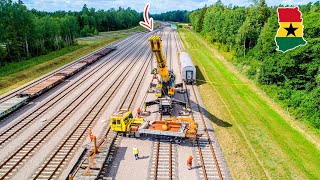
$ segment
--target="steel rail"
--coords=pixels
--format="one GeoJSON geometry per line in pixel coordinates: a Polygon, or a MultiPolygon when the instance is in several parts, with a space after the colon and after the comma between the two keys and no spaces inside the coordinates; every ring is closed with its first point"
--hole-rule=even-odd
{"type": "MultiPolygon", "coordinates": [[[[53,132],[59,125],[63,123],[70,113],[74,111],[77,107],[81,105],[84,100],[88,98],[90,94],[92,94],[112,73],[114,71],[117,69],[115,67],[114,70],[103,78],[82,100],[77,99],[73,102],[81,101],[78,103],[68,112],[65,115],[60,121],[56,122],[54,120],[58,119],[58,118],[61,113],[57,115],[48,123],[40,130],[36,131],[38,132],[26,142],[16,151],[0,165],[0,169],[1,169],[9,162],[15,157],[24,149],[28,149],[30,150],[25,153],[23,153],[21,157],[12,165],[7,165],[12,167],[0,178],[1,179],[2,179],[10,173],[18,166],[21,162],[33,152],[35,148],[39,146],[49,135],[53,133],[53,132]],[[52,122],[57,123],[52,125],[54,127],[49,130],[48,130],[46,134],[41,137],[41,133],[46,131],[47,126],[49,129],[52,123],[52,122]],[[31,142],[36,139],[37,136],[40,136],[40,140],[39,140],[34,143],[31,142]],[[28,148],[27,144],[33,144],[28,148]]],[[[118,62],[122,62],[129,57],[129,55],[137,50],[133,48],[133,52],[127,54],[126,58],[118,62]]],[[[117,67],[121,66],[120,65],[120,63],[116,66],[117,67]]],[[[68,109],[63,109],[65,110],[69,109],[67,108],[68,109]]]]}

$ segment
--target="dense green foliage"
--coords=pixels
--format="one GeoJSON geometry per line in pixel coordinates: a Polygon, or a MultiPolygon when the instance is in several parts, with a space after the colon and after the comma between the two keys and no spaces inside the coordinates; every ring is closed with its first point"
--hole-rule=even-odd
{"type": "Polygon", "coordinates": [[[212,6],[193,11],[190,15],[190,20],[195,31],[200,33],[208,40],[218,45],[225,51],[229,51],[235,54],[235,58],[231,60],[238,65],[251,79],[255,80],[262,85],[269,94],[278,99],[290,110],[292,110],[298,119],[307,121],[316,127],[320,128],[320,30],[320,3],[317,2],[299,6],[303,14],[304,36],[308,43],[307,45],[285,53],[276,51],[276,44],[274,40],[278,27],[277,7],[268,7],[264,0],[254,1],[253,5],[249,7],[227,7],[222,5],[221,1],[212,6]]]}
{"type": "Polygon", "coordinates": [[[135,11],[129,8],[128,9],[118,8],[120,9],[101,10],[97,11],[93,8],[88,8],[85,4],[81,12],[67,12],[63,11],[51,12],[46,12],[34,10],[29,10],[24,6],[22,1],[14,2],[10,0],[0,0],[0,65],[5,62],[18,61],[43,54],[60,49],[66,46],[74,45],[77,37],[97,35],[101,31],[107,31],[131,28],[137,25],[142,18],[142,14],[135,11]]]}
{"type": "Polygon", "coordinates": [[[170,11],[163,13],[159,14],[155,14],[151,16],[156,20],[166,21],[181,22],[189,22],[189,12],[185,10],[186,11],[179,10],[175,10],[177,11],[170,11]]]}

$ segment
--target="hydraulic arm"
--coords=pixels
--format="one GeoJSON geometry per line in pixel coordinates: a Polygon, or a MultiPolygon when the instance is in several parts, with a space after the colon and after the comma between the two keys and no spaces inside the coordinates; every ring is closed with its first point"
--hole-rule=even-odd
{"type": "Polygon", "coordinates": [[[160,77],[161,75],[162,81],[166,82],[170,81],[169,72],[168,68],[167,67],[167,62],[162,52],[162,41],[160,37],[161,36],[151,36],[149,40],[150,42],[151,49],[154,53],[156,62],[157,62],[158,70],[160,77]]]}
{"type": "Polygon", "coordinates": [[[167,65],[167,61],[163,54],[162,49],[162,41],[160,37],[161,36],[152,36],[149,38],[151,49],[154,53],[155,57],[155,60],[157,64],[158,70],[158,72],[161,78],[162,91],[166,94],[164,95],[172,95],[174,94],[175,80],[175,76],[173,72],[168,69],[167,65]]]}
{"type": "Polygon", "coordinates": [[[175,75],[172,70],[169,70],[167,66],[167,61],[162,51],[162,41],[160,36],[151,36],[149,39],[151,49],[155,56],[155,60],[157,64],[157,71],[160,76],[161,77],[160,82],[156,87],[156,96],[159,97],[155,100],[147,102],[145,102],[145,108],[152,105],[157,104],[159,105],[159,112],[162,114],[172,114],[173,110],[173,104],[177,104],[181,106],[188,107],[186,102],[184,102],[177,100],[172,97],[174,95],[175,87],[178,87],[182,85],[175,85],[175,75]]]}

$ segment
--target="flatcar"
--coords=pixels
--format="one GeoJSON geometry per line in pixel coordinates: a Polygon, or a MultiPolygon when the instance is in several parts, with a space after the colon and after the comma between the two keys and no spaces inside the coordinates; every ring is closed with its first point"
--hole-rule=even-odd
{"type": "Polygon", "coordinates": [[[182,80],[188,84],[192,84],[196,82],[196,69],[193,63],[189,54],[185,52],[181,52],[179,55],[180,72],[181,74],[182,80]]]}
{"type": "Polygon", "coordinates": [[[38,96],[43,93],[47,91],[53,87],[61,83],[66,77],[63,75],[55,75],[53,76],[26,90],[19,94],[20,97],[27,97],[32,98],[38,96]]]}
{"type": "Polygon", "coordinates": [[[13,97],[1,103],[0,104],[0,118],[2,118],[6,116],[20,107],[26,103],[28,99],[28,97],[13,97]]]}
{"type": "Polygon", "coordinates": [[[80,71],[86,67],[86,63],[79,63],[81,62],[77,63],[74,65],[72,65],[72,66],[65,69],[55,74],[56,75],[65,76],[67,78],[75,74],[80,71]]]}
{"type": "Polygon", "coordinates": [[[95,55],[99,55],[104,56],[108,54],[117,49],[117,46],[111,46],[113,47],[108,47],[96,53],[95,55]]]}
{"type": "Polygon", "coordinates": [[[89,64],[87,65],[94,63],[95,62],[103,56],[100,55],[94,55],[90,56],[80,62],[85,63],[89,64]]]}
{"type": "Polygon", "coordinates": [[[117,49],[117,48],[118,47],[114,46],[112,47],[108,47],[101,50],[101,51],[90,56],[58,72],[49,78],[29,88],[18,94],[14,97],[5,101],[2,103],[0,103],[0,118],[1,118],[9,114],[17,109],[21,106],[26,102],[40,95],[54,87],[62,82],[66,79],[80,71],[91,64],[98,60],[102,57],[117,49]]]}

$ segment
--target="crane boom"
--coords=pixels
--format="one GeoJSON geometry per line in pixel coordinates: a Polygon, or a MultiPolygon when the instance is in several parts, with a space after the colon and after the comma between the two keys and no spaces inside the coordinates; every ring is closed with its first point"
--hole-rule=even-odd
{"type": "Polygon", "coordinates": [[[162,41],[160,37],[161,36],[152,36],[149,38],[151,49],[154,53],[155,55],[155,60],[157,63],[158,70],[159,74],[161,77],[163,82],[169,82],[170,80],[170,74],[167,66],[167,62],[166,59],[163,54],[162,49],[162,41]]]}

